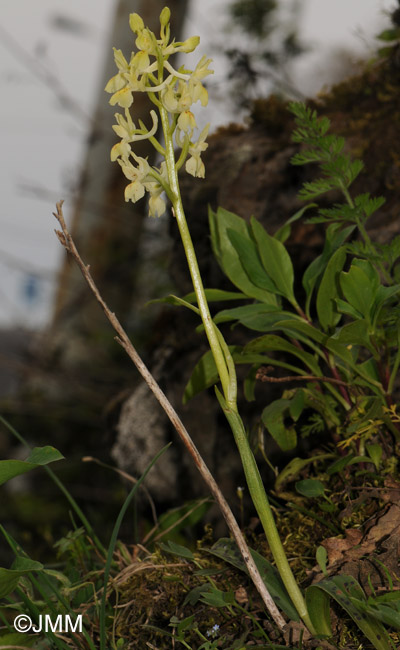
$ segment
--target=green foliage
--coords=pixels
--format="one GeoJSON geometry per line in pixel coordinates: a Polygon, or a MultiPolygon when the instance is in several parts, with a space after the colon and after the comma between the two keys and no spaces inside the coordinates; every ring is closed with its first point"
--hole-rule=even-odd
{"type": "Polygon", "coordinates": [[[400,615],[398,605],[398,599],[396,592],[392,593],[393,599],[382,596],[383,600],[371,597],[367,599],[360,585],[353,577],[340,575],[323,579],[316,584],[309,587],[306,592],[306,599],[309,612],[318,634],[328,637],[332,635],[330,623],[329,599],[333,599],[348,613],[355,623],[377,650],[391,650],[391,645],[387,633],[382,623],[399,629],[400,623],[400,615]]]}
{"type": "MultiPolygon", "coordinates": [[[[322,221],[327,224],[324,250],[305,270],[302,281],[306,294],[304,306],[295,294],[293,264],[280,236],[288,237],[293,218],[273,237],[252,217],[250,223],[222,209],[209,214],[213,251],[222,269],[236,287],[252,301],[240,307],[225,309],[214,316],[215,323],[232,321],[249,329],[268,333],[234,350],[235,363],[253,363],[245,391],[253,397],[257,363],[290,370],[287,381],[304,378],[302,386],[290,397],[286,394],[264,408],[261,418],[267,429],[284,451],[296,446],[298,421],[303,432],[327,430],[344,438],[356,439],[351,413],[357,413],[356,428],[361,431],[373,420],[388,428],[397,439],[400,435],[383,411],[390,402],[399,363],[398,319],[400,286],[397,282],[396,264],[400,254],[399,237],[384,245],[374,245],[365,228],[368,218],[384,204],[384,198],[371,198],[367,193],[351,198],[349,188],[363,167],[362,161],[353,161],[346,152],[344,139],[329,133],[330,121],[302,104],[289,104],[297,125],[292,138],[302,146],[302,150],[292,158],[292,164],[318,163],[323,176],[301,188],[300,197],[311,200],[332,189],[342,192],[345,203],[318,210],[318,216],[308,221],[322,221]],[[351,243],[347,241],[357,233],[362,239],[351,243]],[[294,399],[296,404],[295,416],[291,407],[294,399]]],[[[200,369],[196,368],[185,393],[185,398],[201,389],[200,369]]],[[[206,372],[202,387],[210,385],[217,373],[206,372]]],[[[258,377],[264,381],[286,381],[264,374],[258,377]]],[[[372,453],[373,463],[379,463],[378,457],[372,453]]]]}
{"type": "MultiPolygon", "coordinates": [[[[384,204],[384,199],[364,194],[351,198],[351,185],[363,169],[363,163],[347,155],[345,139],[329,133],[330,122],[302,104],[289,104],[297,124],[292,139],[301,145],[301,150],[291,159],[294,165],[318,164],[321,176],[314,181],[305,183],[300,193],[302,200],[311,201],[328,192],[342,193],[343,201],[330,208],[321,208],[307,221],[326,223],[324,250],[305,270],[302,280],[305,296],[297,295],[294,280],[294,265],[285,246],[293,222],[302,216],[297,213],[272,237],[253,217],[249,222],[225,210],[209,211],[210,226],[213,251],[224,273],[247,298],[245,305],[225,308],[214,316],[214,323],[230,322],[263,333],[242,347],[231,348],[234,363],[251,365],[245,385],[245,395],[254,400],[256,380],[295,384],[295,388],[283,391],[282,396],[263,408],[260,420],[284,452],[296,448],[298,434],[324,433],[339,441],[338,452],[348,447],[349,453],[336,459],[327,471],[327,477],[355,466],[360,475],[372,466],[378,472],[382,464],[383,448],[378,437],[390,433],[398,442],[400,435],[397,421],[388,416],[400,361],[398,319],[400,314],[398,261],[400,256],[399,237],[385,244],[375,244],[370,238],[366,229],[367,220],[384,204]],[[270,376],[273,368],[289,370],[290,376],[270,376]]],[[[352,577],[326,578],[307,590],[307,608],[312,624],[319,635],[330,636],[329,598],[333,598],[344,608],[377,650],[389,649],[384,625],[397,626],[399,614],[396,599],[387,610],[387,603],[367,600],[361,588],[352,577]]],[[[297,493],[308,499],[322,499],[321,510],[331,513],[337,506],[328,498],[325,483],[318,478],[300,478],[295,486],[297,493]]],[[[219,379],[210,356],[203,356],[196,368],[185,391],[185,399],[219,379]]],[[[275,487],[277,493],[288,480],[292,480],[319,456],[308,459],[294,459],[278,477],[275,487]]],[[[318,557],[326,571],[323,555],[321,550],[318,557]]]]}
{"type": "Polygon", "coordinates": [[[0,485],[17,476],[19,476],[39,467],[61,459],[63,458],[62,454],[53,447],[47,445],[46,447],[36,448],[32,450],[25,461],[15,460],[8,460],[0,461],[0,485]]]}

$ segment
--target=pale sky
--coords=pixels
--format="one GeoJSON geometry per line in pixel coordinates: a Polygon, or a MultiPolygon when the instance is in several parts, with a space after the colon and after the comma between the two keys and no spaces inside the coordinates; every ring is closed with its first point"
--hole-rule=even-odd
{"type": "MultiPolygon", "coordinates": [[[[53,232],[55,225],[51,216],[56,199],[67,198],[66,189],[78,179],[88,128],[88,118],[98,93],[104,58],[113,54],[105,51],[108,43],[108,31],[117,0],[18,0],[0,0],[0,75],[3,100],[0,105],[0,137],[3,161],[0,185],[0,327],[16,324],[31,326],[44,325],[50,313],[55,274],[61,259],[61,248],[53,232]],[[58,96],[42,81],[49,74],[55,76],[60,88],[58,96]],[[64,94],[75,99],[80,109],[73,114],[65,109],[64,94]],[[80,31],[74,33],[60,27],[74,20],[80,31]]],[[[372,36],[389,24],[382,11],[396,7],[395,0],[305,0],[305,9],[300,22],[300,35],[314,47],[314,52],[298,62],[295,73],[296,82],[305,94],[316,92],[324,81],[324,73],[330,50],[336,47],[348,47],[361,54],[371,52],[372,36]]],[[[225,0],[192,0],[192,8],[186,24],[186,35],[200,34],[202,41],[201,47],[209,54],[211,48],[206,43],[221,43],[225,0]]],[[[234,119],[225,107],[210,105],[207,121],[211,119],[214,126],[234,119]]],[[[211,81],[219,89],[223,88],[223,59],[212,54],[216,73],[211,81]]],[[[281,0],[283,6],[291,0],[281,0]]]]}

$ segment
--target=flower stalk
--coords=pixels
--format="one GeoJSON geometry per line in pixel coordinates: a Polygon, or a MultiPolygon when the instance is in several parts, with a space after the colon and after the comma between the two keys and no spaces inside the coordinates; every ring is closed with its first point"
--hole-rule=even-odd
{"type": "Polygon", "coordinates": [[[175,52],[191,52],[198,46],[199,38],[194,36],[181,43],[169,42],[169,9],[165,7],[160,16],[160,40],[146,26],[137,14],[130,15],[130,25],[136,36],[137,54],[132,54],[129,64],[120,50],[113,49],[118,72],[107,84],[106,91],[113,93],[109,103],[125,108],[125,118],[116,114],[117,124],[113,128],[122,141],[112,148],[112,159],[118,161],[126,177],[131,181],[125,189],[125,200],[135,202],[149,192],[149,213],[153,216],[161,216],[166,208],[163,192],[170,198],[184,248],[200,314],[222,387],[222,393],[217,389],[217,398],[232,430],[241,458],[250,494],[263,527],[281,578],[301,618],[311,633],[315,633],[304,599],[290,568],[254,456],[249,444],[244,425],[237,408],[237,382],[235,366],[227,345],[211,316],[193,244],[184,211],[179,186],[178,171],[184,165],[187,172],[196,177],[204,178],[205,170],[201,155],[207,147],[208,124],[196,140],[192,138],[197,124],[190,107],[198,100],[204,107],[208,101],[208,94],[202,83],[203,78],[212,73],[208,66],[212,61],[203,56],[193,72],[181,68],[176,71],[167,59],[175,52]],[[142,122],[137,129],[130,116],[129,109],[133,102],[133,92],[146,92],[158,111],[164,138],[163,145],[155,139],[157,119],[152,111],[152,127],[149,131],[142,122]],[[131,150],[131,142],[148,138],[164,159],[159,168],[150,167],[146,159],[137,157],[131,150]],[[181,151],[176,159],[175,144],[181,151]],[[151,55],[155,60],[151,64],[151,55]]]}

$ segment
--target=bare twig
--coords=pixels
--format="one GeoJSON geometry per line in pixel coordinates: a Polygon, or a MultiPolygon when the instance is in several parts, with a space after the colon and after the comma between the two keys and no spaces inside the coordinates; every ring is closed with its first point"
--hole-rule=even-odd
{"type": "Polygon", "coordinates": [[[272,618],[280,629],[284,628],[285,622],[262,579],[238,524],[226,500],[177,413],[135,349],[128,336],[117,318],[104,301],[90,273],[90,267],[84,263],[66,226],[62,210],[63,200],[56,204],[57,212],[53,213],[61,227],[61,231],[55,231],[59,240],[65,249],[71,254],[81,271],[92,292],[101,306],[107,318],[117,334],[116,340],[123,347],[167,415],[192,458],[202,477],[208,486],[218,505],[232,535],[241,553],[250,576],[272,618]]]}

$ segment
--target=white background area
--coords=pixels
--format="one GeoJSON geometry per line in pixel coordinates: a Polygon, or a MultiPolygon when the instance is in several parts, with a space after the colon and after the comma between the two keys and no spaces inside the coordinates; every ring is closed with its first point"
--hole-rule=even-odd
{"type": "MultiPolygon", "coordinates": [[[[117,0],[1,0],[0,5],[0,136],[2,159],[0,182],[0,327],[18,325],[37,327],[45,324],[51,312],[51,302],[62,251],[54,233],[55,222],[52,213],[56,200],[66,198],[66,217],[71,212],[69,193],[77,183],[88,137],[89,117],[98,95],[102,68],[106,57],[112,57],[112,52],[107,50],[109,32],[117,0]],[[61,29],[64,20],[76,21],[77,31],[61,29]],[[57,94],[44,79],[51,74],[59,86],[57,94]],[[67,97],[73,99],[79,109],[71,111],[67,97]]],[[[334,59],[333,52],[339,48],[352,49],[355,58],[370,56],[377,44],[372,37],[389,25],[388,11],[397,7],[395,0],[306,0],[298,25],[300,35],[314,50],[298,59],[292,76],[297,87],[306,95],[314,93],[328,80],[326,74],[334,59]]],[[[238,117],[220,101],[226,91],[224,58],[214,50],[221,50],[228,35],[224,29],[226,14],[224,0],[192,0],[184,35],[200,34],[202,40],[196,59],[203,54],[213,57],[215,74],[210,80],[210,100],[206,119],[214,128],[238,117]]],[[[281,0],[283,12],[291,0],[281,0]]]]}

